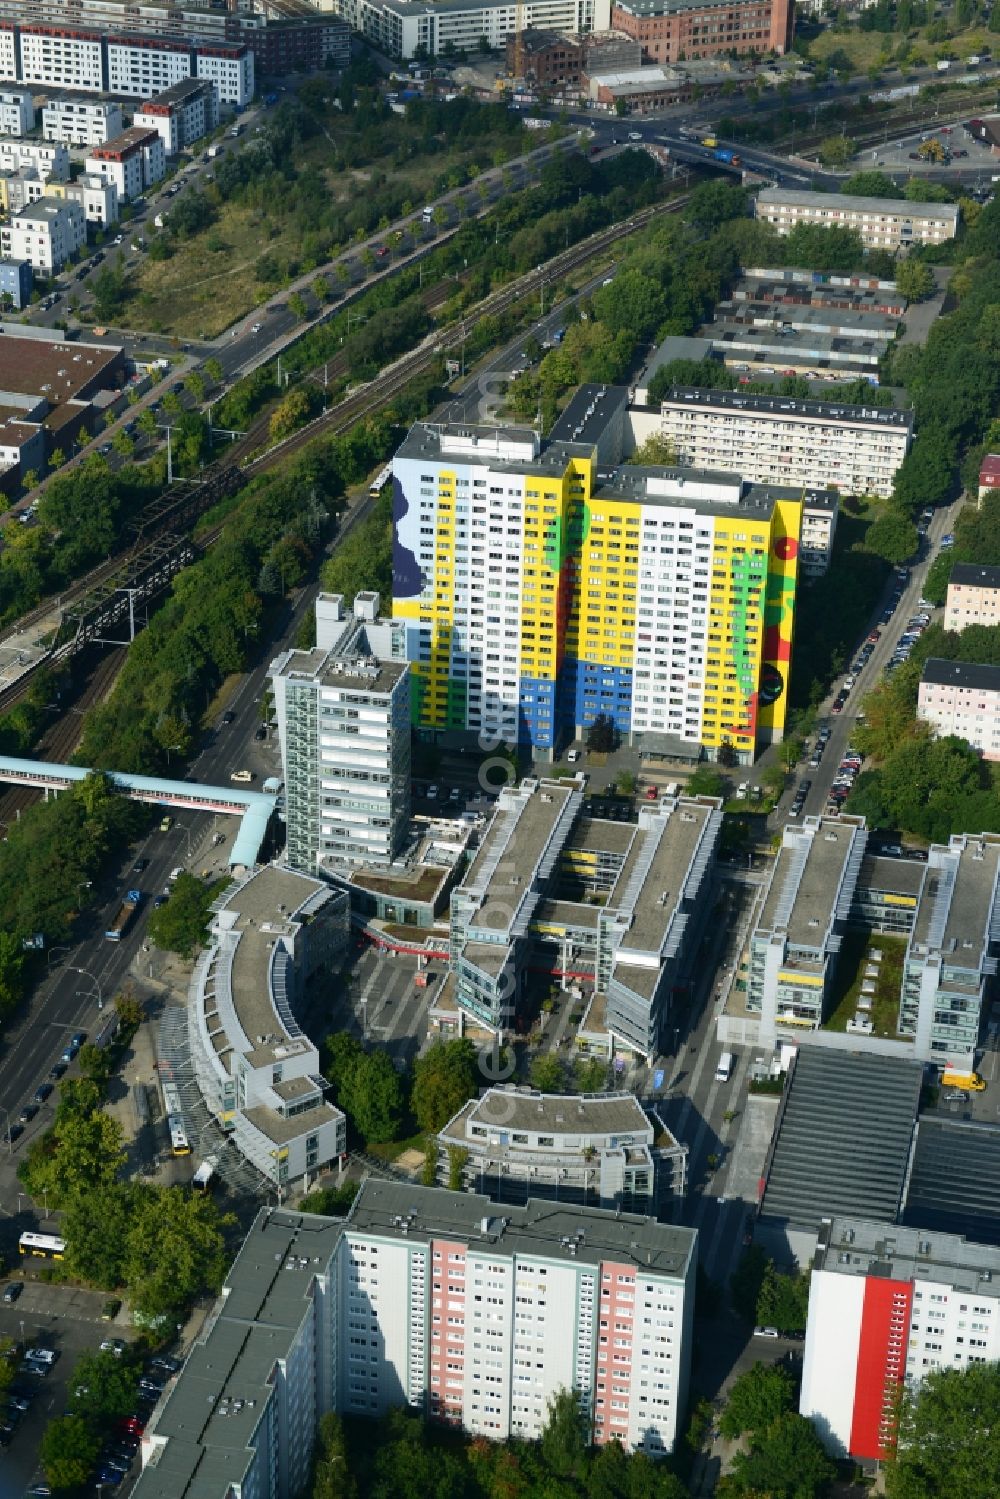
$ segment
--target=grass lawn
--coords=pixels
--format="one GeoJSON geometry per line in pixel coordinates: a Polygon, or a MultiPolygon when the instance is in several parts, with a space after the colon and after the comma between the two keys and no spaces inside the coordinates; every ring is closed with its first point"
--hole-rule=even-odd
{"type": "MultiPolygon", "coordinates": [[[[258,282],[254,268],[259,257],[265,252],[283,265],[300,258],[302,231],[296,218],[283,219],[277,203],[262,210],[228,201],[219,207],[217,220],[203,232],[177,244],[173,257],[165,262],[145,258],[133,280],[134,291],[126,315],[131,326],[188,338],[213,337],[277,291],[277,284],[258,282]]],[[[435,195],[435,186],[444,174],[466,171],[475,154],[468,146],[406,163],[405,169],[394,169],[385,160],[348,173],[327,170],[332,147],[323,137],[312,139],[303,149],[298,165],[316,167],[325,172],[332,199],[346,202],[355,195],[363,195],[374,173],[388,186],[398,183],[415,209],[435,195]]],[[[472,204],[478,209],[479,199],[472,193],[472,204]]]]}
{"type": "MultiPolygon", "coordinates": [[[[843,32],[826,27],[809,44],[809,57],[822,62],[835,52],[841,51],[849,57],[859,73],[866,73],[870,68],[884,65],[895,54],[903,38],[902,33],[865,32],[853,25],[843,32]]],[[[960,58],[976,55],[991,44],[991,37],[984,27],[975,27],[949,38],[948,43],[932,43],[927,41],[924,29],[909,33],[915,61],[920,53],[928,64],[935,60],[940,49],[954,53],[960,58]]]]}
{"type": "Polygon", "coordinates": [[[832,987],[832,1009],[824,1026],[833,1031],[846,1032],[847,1024],[857,1011],[869,953],[874,950],[881,952],[871,1010],[867,1013],[873,1024],[873,1035],[898,1040],[897,1027],[906,939],[871,931],[851,931],[845,935],[832,987]]]}
{"type": "Polygon", "coordinates": [[[427,1141],[424,1132],[418,1132],[412,1136],[402,1140],[381,1144],[366,1144],[367,1153],[380,1159],[390,1163],[394,1161],[409,1150],[419,1151],[422,1155],[426,1149],[427,1141]]]}

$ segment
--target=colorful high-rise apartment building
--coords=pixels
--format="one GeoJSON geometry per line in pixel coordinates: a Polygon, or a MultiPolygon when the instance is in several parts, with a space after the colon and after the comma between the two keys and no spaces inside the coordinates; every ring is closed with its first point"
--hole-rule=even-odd
{"type": "Polygon", "coordinates": [[[751,764],[760,746],[783,738],[803,509],[808,497],[800,488],[748,484],[738,475],[661,467],[599,467],[593,443],[543,440],[532,430],[417,424],[411,429],[394,460],[394,618],[405,622],[413,689],[413,722],[423,732],[468,731],[487,744],[519,742],[543,753],[584,732],[598,715],[609,715],[624,738],[716,759],[727,745],[741,764],[751,764]]]}

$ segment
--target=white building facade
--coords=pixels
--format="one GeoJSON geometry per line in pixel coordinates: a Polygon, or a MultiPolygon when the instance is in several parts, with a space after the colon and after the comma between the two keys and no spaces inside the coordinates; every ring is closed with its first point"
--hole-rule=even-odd
{"type": "Polygon", "coordinates": [[[213,84],[206,80],[185,80],[142,104],[134,115],[133,124],[137,127],[154,130],[161,136],[167,157],[173,156],[201,139],[218,124],[219,116],[218,94],[213,84]]]}
{"type": "Polygon", "coordinates": [[[958,563],[953,566],[948,585],[944,619],[944,630],[959,633],[971,624],[992,627],[1000,625],[1000,568],[969,563],[958,563]]]}
{"type": "Polygon", "coordinates": [[[8,223],[0,226],[0,252],[5,259],[26,260],[34,270],[47,276],[58,272],[86,243],[86,222],[83,207],[77,202],[61,202],[51,197],[42,197],[38,201],[11,215],[8,223]]]}
{"type": "Polygon", "coordinates": [[[26,135],[35,127],[35,110],[33,96],[29,91],[0,87],[0,135],[18,137],[26,135]]]}
{"type": "Polygon", "coordinates": [[[98,174],[83,173],[70,183],[54,184],[49,191],[51,196],[78,203],[82,206],[87,223],[100,228],[116,223],[120,216],[120,202],[117,187],[113,181],[98,174]]]}
{"type": "Polygon", "coordinates": [[[47,143],[18,139],[1,139],[0,144],[0,171],[17,172],[24,169],[33,169],[42,181],[68,181],[70,177],[70,158],[66,146],[59,143],[47,143]]]}
{"type": "Polygon", "coordinates": [[[101,145],[121,134],[124,128],[124,121],[120,104],[109,101],[80,98],[60,98],[49,101],[42,109],[43,134],[46,141],[61,142],[76,147],[101,145]]]}
{"type": "Polygon", "coordinates": [[[904,1388],[913,1390],[929,1372],[1000,1360],[1000,1253],[995,1246],[969,1242],[955,1235],[849,1218],[824,1221],[812,1269],[799,1411],[812,1421],[831,1455],[875,1462],[892,1456],[898,1400],[904,1388]]]}
{"type": "Polygon", "coordinates": [[[930,657],[925,663],[918,691],[917,716],[929,725],[937,736],[954,735],[964,740],[988,761],[1000,760],[1000,667],[974,664],[930,657]]]}
{"type": "Polygon", "coordinates": [[[147,99],[181,81],[192,77],[212,82],[221,103],[242,107],[249,103],[254,94],[254,54],[240,42],[204,42],[184,37],[124,34],[113,31],[104,32],[72,25],[21,24],[7,20],[0,22],[0,73],[19,83],[90,93],[107,93],[147,99]]]}
{"type": "Polygon", "coordinates": [[[960,210],[957,205],[861,197],[842,194],[799,191],[778,187],[764,187],[755,198],[756,218],[769,224],[781,234],[788,234],[800,223],[824,227],[837,227],[857,231],[866,247],[895,251],[913,244],[941,244],[956,237],[960,210]]]}
{"type": "Polygon", "coordinates": [[[348,943],[348,897],[319,882],[269,865],[227,890],[215,910],[210,945],[196,963],[189,990],[188,1031],[195,1076],[208,1110],[259,1174],[283,1189],[291,1182],[307,1181],[344,1154],[347,1124],[341,1111],[325,1101],[326,1083],[321,1074],[318,1050],[298,1025],[293,1012],[307,979],[338,956],[348,943]]]}
{"type": "Polygon", "coordinates": [[[114,184],[120,201],[135,199],[164,176],[166,171],[166,155],[162,138],[155,130],[132,127],[104,145],[95,148],[84,164],[87,172],[114,184]]]}
{"type": "Polygon", "coordinates": [[[389,865],[407,840],[410,804],[410,686],[400,627],[378,618],[378,594],[358,594],[352,615],[346,615],[341,596],[320,594],[316,603],[317,647],[311,651],[288,651],[270,664],[285,786],[288,858],[295,868],[313,872],[325,862],[389,865]]]}
{"type": "Polygon", "coordinates": [[[822,402],[687,388],[671,390],[660,406],[660,433],[675,446],[677,463],[695,468],[736,472],[755,483],[802,483],[810,487],[833,488],[843,493],[891,496],[895,474],[906,455],[912,439],[913,413],[884,408],[844,407],[822,402]]]}
{"type": "Polygon", "coordinates": [[[395,57],[411,58],[420,46],[438,56],[449,44],[457,50],[477,51],[482,37],[486,37],[492,49],[502,49],[519,28],[577,32],[609,31],[611,24],[611,0],[528,0],[516,7],[492,0],[395,0],[334,0],[334,10],[368,39],[395,57]]]}

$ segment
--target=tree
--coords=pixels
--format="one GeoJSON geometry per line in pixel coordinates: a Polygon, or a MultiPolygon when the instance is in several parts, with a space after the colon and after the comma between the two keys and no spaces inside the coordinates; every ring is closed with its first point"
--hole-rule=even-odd
{"type": "Polygon", "coordinates": [[[809,1273],[780,1272],[770,1260],[766,1266],[757,1298],[756,1321],[759,1325],[774,1326],[784,1333],[800,1334],[805,1331],[808,1313],[809,1283],[809,1273]]]}
{"type": "Polygon", "coordinates": [[[280,441],[308,421],[312,411],[312,398],[304,386],[296,386],[291,389],[273,411],[269,424],[269,434],[272,442],[280,441]]]}
{"type": "Polygon", "coordinates": [[[574,1066],[574,1080],[579,1091],[583,1093],[594,1093],[602,1091],[606,1087],[608,1072],[608,1061],[603,1058],[594,1056],[577,1059],[574,1066]]]}
{"type": "Polygon", "coordinates": [[[873,170],[862,170],[855,173],[844,182],[840,189],[843,194],[857,196],[874,196],[891,199],[899,199],[903,197],[903,192],[890,177],[881,172],[873,170]]]}
{"type": "Polygon", "coordinates": [[[914,524],[905,513],[895,507],[887,507],[870,525],[865,536],[865,545],[867,549],[895,566],[901,564],[913,556],[917,549],[919,539],[914,524]]]}
{"type": "Polygon", "coordinates": [[[611,753],[617,748],[618,740],[618,733],[613,720],[609,715],[601,713],[595,716],[594,720],[587,730],[587,747],[590,751],[600,753],[611,753]]]}
{"type": "Polygon", "coordinates": [[[293,292],[288,299],[288,307],[298,321],[303,321],[309,316],[309,309],[304,297],[298,292],[293,292]]]}
{"type": "MultiPolygon", "coordinates": [[[[125,1160],[122,1126],[111,1116],[98,1108],[85,1112],[73,1112],[59,1116],[53,1129],[34,1143],[18,1169],[19,1177],[34,1196],[47,1195],[50,1205],[59,1207],[80,1196],[114,1183],[125,1160]]],[[[97,1084],[83,1084],[97,1090],[97,1084]]]]}
{"type": "Polygon", "coordinates": [[[426,1132],[438,1132],[461,1107],[477,1093],[480,1082],[476,1051],[471,1042],[464,1038],[434,1044],[415,1062],[411,1106],[420,1128],[426,1132]]]}
{"type": "Polygon", "coordinates": [[[757,1245],[747,1250],[730,1278],[730,1289],[733,1306],[737,1313],[750,1323],[757,1323],[757,1305],[766,1270],[771,1262],[765,1252],[757,1245]]]}
{"type": "Polygon", "coordinates": [[[886,1467],[886,1491],[891,1499],[941,1499],[960,1494],[966,1499],[992,1499],[1000,1489],[1000,1364],[970,1364],[965,1368],[945,1368],[929,1372],[914,1391],[904,1394],[900,1415],[899,1440],[895,1461],[886,1467]]]}
{"type": "Polygon", "coordinates": [[[50,1421],[43,1432],[40,1451],[41,1462],[46,1479],[53,1490],[74,1489],[83,1486],[91,1476],[93,1466],[101,1445],[100,1439],[81,1416],[67,1415],[50,1421]]]}
{"type": "Polygon", "coordinates": [[[677,462],[677,453],[676,446],[670,438],[658,433],[654,433],[639,446],[628,460],[629,465],[646,466],[674,466],[677,462]]]}
{"type": "Polygon", "coordinates": [[[201,403],[205,396],[205,381],[202,375],[196,371],[192,371],[184,378],[184,386],[196,403],[201,403]]]}
{"type": "Polygon", "coordinates": [[[204,944],[207,937],[210,909],[216,886],[207,884],[185,871],[175,881],[167,901],[151,915],[148,929],[150,938],[161,948],[188,957],[204,944]]]}
{"type": "Polygon", "coordinates": [[[403,1096],[399,1076],[388,1054],[381,1049],[362,1055],[354,1069],[351,1082],[351,1105],[350,1112],[361,1135],[368,1143],[385,1143],[396,1137],[403,1111],[403,1096]]]}
{"type": "Polygon", "coordinates": [[[824,165],[834,167],[843,167],[853,158],[855,152],[853,143],[843,135],[835,135],[826,138],[820,142],[818,149],[819,156],[824,165]]]}
{"type": "Polygon", "coordinates": [[[787,1412],[762,1431],[754,1434],[748,1451],[734,1455],[729,1483],[733,1494],[748,1496],[768,1495],[770,1499],[814,1499],[823,1493],[836,1474],[835,1465],[826,1454],[811,1422],[796,1412],[787,1412]]]}
{"type": "Polygon", "coordinates": [[[357,1499],[357,1483],[348,1466],[349,1454],[342,1418],[334,1412],[328,1412],[319,1419],[316,1456],[311,1499],[357,1499]]]}
{"type": "Polygon", "coordinates": [[[82,1355],[75,1364],[69,1387],[69,1408],[72,1414],[82,1417],[92,1425],[107,1424],[134,1411],[140,1369],[130,1361],[110,1351],[99,1351],[82,1355]]]}
{"type": "Polygon", "coordinates": [[[789,1372],[780,1365],[768,1365],[758,1362],[738,1378],[731,1389],[719,1426],[723,1435],[729,1438],[737,1438],[745,1432],[759,1432],[765,1430],[775,1421],[794,1408],[795,1396],[794,1382],[789,1372]]]}
{"type": "Polygon", "coordinates": [[[565,1090],[565,1071],[562,1061],[556,1055],[541,1053],[533,1058],[530,1067],[530,1079],[533,1087],[544,1093],[558,1093],[565,1090]]]}
{"type": "Polygon", "coordinates": [[[220,361],[214,355],[205,361],[204,370],[205,376],[214,384],[221,384],[224,378],[224,372],[220,361]]]}
{"type": "Polygon", "coordinates": [[[586,1432],[578,1394],[570,1389],[561,1389],[549,1399],[546,1423],[542,1431],[540,1445],[542,1458],[550,1471],[559,1477],[571,1480],[583,1474],[587,1450],[586,1432]]]}
{"type": "Polygon", "coordinates": [[[895,277],[899,291],[909,302],[919,302],[924,300],[934,292],[935,284],[932,270],[923,260],[910,256],[900,262],[895,277]]]}
{"type": "Polygon", "coordinates": [[[58,446],[50,452],[47,461],[47,466],[50,471],[54,471],[63,465],[66,460],[65,450],[58,446]]]}
{"type": "Polygon", "coordinates": [[[143,1187],[128,1231],[122,1265],[123,1280],[133,1305],[148,1317],[178,1313],[196,1294],[220,1289],[227,1265],[222,1228],[234,1219],[223,1219],[212,1198],[177,1187],[143,1187]]]}

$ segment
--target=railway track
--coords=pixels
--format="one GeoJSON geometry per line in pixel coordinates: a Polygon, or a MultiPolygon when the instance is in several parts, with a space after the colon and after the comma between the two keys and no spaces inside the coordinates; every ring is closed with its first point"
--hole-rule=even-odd
{"type": "MultiPolygon", "coordinates": [[[[371,381],[286,438],[255,455],[266,432],[268,417],[259,418],[216,466],[214,478],[238,467],[249,479],[272,469],[320,437],[339,435],[363,417],[382,409],[409,383],[445,351],[460,346],[463,326],[473,318],[502,312],[546,285],[591,261],[661,213],[677,213],[687,204],[689,194],[638,211],[630,220],[607,227],[479,302],[460,324],[430,333],[416,349],[398,359],[371,381]]],[[[183,498],[171,503],[161,495],[133,525],[139,539],[129,554],[120,554],[101,564],[59,596],[63,606],[80,601],[114,578],[143,545],[176,524],[183,498]]],[[[78,713],[100,700],[115,677],[125,653],[116,649],[108,654],[91,677],[74,711],[78,713]]],[[[70,720],[57,738],[55,725],[38,746],[38,756],[66,761],[79,739],[79,727],[70,720]]],[[[0,696],[0,708],[13,707],[26,694],[35,670],[49,658],[44,658],[0,696]]],[[[445,281],[427,289],[423,299],[429,311],[453,297],[459,283],[445,281]]],[[[49,599],[20,620],[19,629],[45,618],[57,606],[49,599]]],[[[198,545],[204,551],[216,541],[224,528],[221,522],[199,536],[198,545]]],[[[357,506],[341,524],[341,536],[368,512],[369,503],[357,506]]],[[[349,368],[346,356],[339,354],[327,364],[327,372],[347,373],[349,368]]],[[[3,807],[9,798],[26,793],[14,792],[0,799],[0,821],[4,820],[3,807]]]]}

